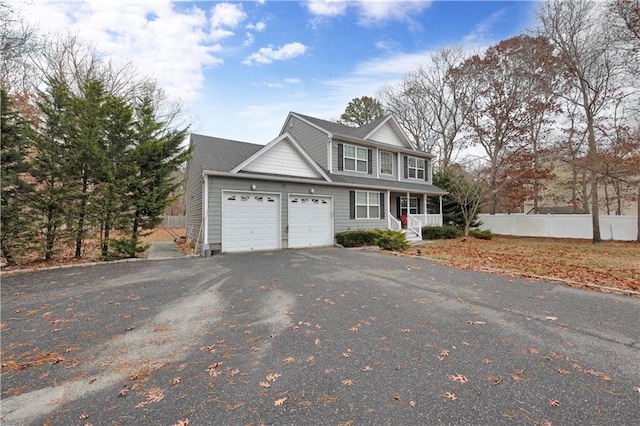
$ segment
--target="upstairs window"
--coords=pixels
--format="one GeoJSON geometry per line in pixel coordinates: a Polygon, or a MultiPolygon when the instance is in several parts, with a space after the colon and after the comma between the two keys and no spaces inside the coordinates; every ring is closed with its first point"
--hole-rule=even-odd
{"type": "Polygon", "coordinates": [[[369,168],[368,161],[368,149],[345,144],[343,148],[343,164],[344,170],[349,171],[354,171],[358,172],[367,173],[369,168]]]}
{"type": "Polygon", "coordinates": [[[408,178],[413,179],[425,180],[425,160],[423,159],[412,157],[407,157],[407,170],[408,178]]]}
{"type": "Polygon", "coordinates": [[[393,154],[389,152],[381,151],[380,154],[380,173],[384,175],[393,175],[393,154]]]}

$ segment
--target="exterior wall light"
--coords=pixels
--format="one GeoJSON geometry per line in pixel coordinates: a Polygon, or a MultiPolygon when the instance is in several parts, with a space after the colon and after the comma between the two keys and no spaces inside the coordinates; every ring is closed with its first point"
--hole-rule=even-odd
{"type": "Polygon", "coordinates": [[[316,191],[312,188],[309,190],[310,194],[314,194],[315,192],[316,191]]]}
{"type": "Polygon", "coordinates": [[[257,188],[255,184],[252,184],[251,186],[251,190],[254,190],[254,192],[257,188]]]}

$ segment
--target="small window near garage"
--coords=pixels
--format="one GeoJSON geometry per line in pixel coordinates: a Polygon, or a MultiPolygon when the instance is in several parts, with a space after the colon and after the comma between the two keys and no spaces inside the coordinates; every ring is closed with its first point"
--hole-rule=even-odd
{"type": "Polygon", "coordinates": [[[380,154],[380,173],[384,175],[393,175],[393,154],[389,152],[381,151],[380,154]]]}
{"type": "Polygon", "coordinates": [[[380,219],[380,192],[374,192],[356,191],[356,219],[380,219]]]}

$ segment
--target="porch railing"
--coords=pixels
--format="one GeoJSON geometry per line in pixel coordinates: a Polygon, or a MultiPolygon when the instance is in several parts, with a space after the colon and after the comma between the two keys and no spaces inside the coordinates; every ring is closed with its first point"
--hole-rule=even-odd
{"type": "Polygon", "coordinates": [[[396,230],[398,231],[402,229],[401,222],[391,215],[389,215],[388,218],[388,228],[392,230],[396,230]]]}
{"type": "Polygon", "coordinates": [[[420,221],[421,226],[442,226],[443,222],[441,214],[417,214],[413,216],[420,221]]]}
{"type": "Polygon", "coordinates": [[[421,222],[418,218],[413,215],[409,214],[408,216],[407,214],[407,228],[415,233],[416,233],[420,240],[422,237],[422,227],[421,222]]]}

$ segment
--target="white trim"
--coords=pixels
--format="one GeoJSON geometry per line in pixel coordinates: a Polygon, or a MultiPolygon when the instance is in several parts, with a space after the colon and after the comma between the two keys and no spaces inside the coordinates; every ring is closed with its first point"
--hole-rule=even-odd
{"type": "Polygon", "coordinates": [[[332,181],[329,177],[322,169],[306,152],[297,142],[293,136],[289,133],[285,132],[259,150],[241,163],[230,171],[232,173],[237,173],[279,143],[286,139],[292,144],[295,149],[314,170],[327,181],[332,181]]]}
{"type": "Polygon", "coordinates": [[[220,248],[222,253],[225,253],[224,246],[224,239],[225,229],[223,221],[224,215],[224,196],[225,192],[228,193],[259,194],[274,195],[278,195],[278,200],[280,204],[278,211],[278,221],[277,225],[278,229],[277,234],[278,232],[279,237],[277,241],[277,249],[282,249],[282,193],[277,192],[255,191],[236,190],[228,189],[221,189],[221,196],[220,223],[221,229],[220,248]]]}
{"type": "Polygon", "coordinates": [[[393,156],[395,154],[391,151],[387,150],[378,150],[378,178],[380,175],[389,176],[393,176],[393,166],[394,168],[393,160],[393,156]],[[392,167],[391,173],[382,173],[381,168],[382,170],[382,154],[390,154],[391,156],[391,169],[392,167]]]}
{"type": "Polygon", "coordinates": [[[327,164],[328,172],[331,173],[333,169],[332,164],[333,166],[332,155],[333,148],[332,145],[333,145],[331,136],[328,137],[327,157],[327,164]]]}
{"type": "MultiPolygon", "coordinates": [[[[372,178],[371,180],[378,183],[369,185],[346,182],[325,182],[318,180],[280,176],[266,175],[259,175],[247,173],[242,174],[209,170],[204,170],[203,173],[210,176],[257,180],[264,181],[272,181],[290,183],[301,183],[315,185],[322,185],[339,187],[360,188],[382,191],[383,190],[390,190],[394,192],[401,192],[406,191],[406,189],[386,185],[386,184],[395,182],[391,180],[376,180],[372,178]]],[[[411,192],[422,193],[432,195],[446,195],[447,191],[429,191],[428,189],[412,188],[411,192]]],[[[416,182],[409,182],[403,179],[403,182],[414,184],[419,184],[416,182]]],[[[427,184],[425,180],[426,185],[432,186],[431,184],[427,184]]]]}
{"type": "Polygon", "coordinates": [[[324,128],[313,123],[300,116],[296,113],[294,112],[290,112],[280,133],[284,133],[288,122],[288,118],[291,116],[295,116],[298,119],[319,130],[327,134],[330,139],[333,135],[333,134],[324,128]]]}
{"type": "Polygon", "coordinates": [[[407,179],[427,182],[427,160],[423,158],[415,157],[411,156],[407,156],[407,179]],[[410,177],[410,169],[415,169],[415,177],[410,177]],[[415,167],[410,166],[410,159],[414,159],[416,163],[415,167]],[[423,161],[423,168],[418,167],[418,163],[419,159],[423,161]],[[418,177],[418,173],[419,169],[423,171],[423,178],[418,177]]]}
{"type": "MultiPolygon", "coordinates": [[[[367,148],[352,144],[343,144],[343,158],[342,171],[346,172],[350,172],[364,174],[369,174],[369,148],[367,148]],[[354,157],[348,159],[353,159],[355,168],[354,170],[347,169],[345,166],[346,162],[346,147],[348,146],[354,148],[354,157]],[[358,159],[357,152],[358,154],[358,149],[365,150],[366,152],[366,170],[362,171],[358,170],[358,161],[363,161],[362,159],[358,159]]],[[[373,164],[371,164],[372,169],[373,164]]]]}
{"type": "Polygon", "coordinates": [[[203,196],[202,194],[203,202],[203,225],[202,223],[203,228],[202,233],[203,237],[202,240],[202,244],[209,244],[208,237],[208,222],[209,224],[208,217],[208,184],[209,176],[203,173],[203,196]]]}
{"type": "Polygon", "coordinates": [[[355,220],[379,220],[382,214],[381,209],[381,195],[380,191],[369,191],[355,190],[355,220]],[[368,208],[376,206],[376,205],[370,203],[369,194],[374,194],[374,193],[378,195],[378,205],[377,203],[378,211],[378,217],[369,217],[370,209],[368,208]],[[367,194],[367,204],[358,204],[358,192],[365,193],[367,194]],[[367,210],[367,217],[358,217],[358,206],[366,206],[367,210]]]}

